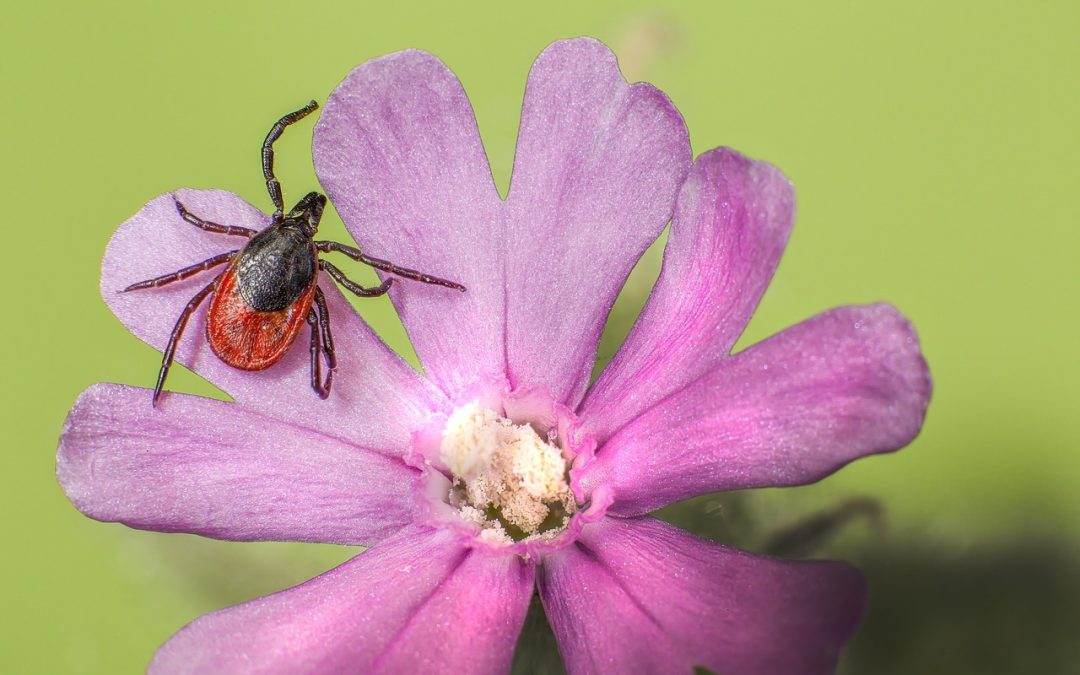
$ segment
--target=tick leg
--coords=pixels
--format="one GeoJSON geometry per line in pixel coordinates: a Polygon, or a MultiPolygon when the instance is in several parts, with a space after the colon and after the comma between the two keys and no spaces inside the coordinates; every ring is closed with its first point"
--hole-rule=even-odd
{"type": "Polygon", "coordinates": [[[219,277],[201,290],[188,302],[177,321],[174,327],[164,353],[161,367],[153,394],[152,405],[155,406],[161,394],[168,371],[172,364],[176,347],[190,316],[206,297],[212,293],[216,287],[219,277]]]}
{"type": "Polygon", "coordinates": [[[319,262],[320,268],[326,271],[335,281],[348,290],[360,297],[375,297],[383,295],[388,291],[394,280],[393,278],[388,278],[380,285],[376,287],[365,288],[347,278],[343,272],[335,266],[327,261],[321,260],[319,262]]]}
{"type": "Polygon", "coordinates": [[[333,369],[328,370],[325,382],[322,381],[319,355],[321,350],[320,329],[320,322],[315,310],[311,308],[308,313],[307,320],[310,330],[311,385],[320,398],[325,400],[329,395],[332,383],[333,369]]]}
{"type": "Polygon", "coordinates": [[[262,162],[264,175],[269,193],[275,207],[275,220],[280,219],[284,210],[280,183],[274,175],[274,157],[273,144],[282,134],[286,127],[305,117],[318,107],[317,102],[313,100],[302,108],[283,117],[275,123],[265,138],[262,148],[262,162]]]}
{"type": "Polygon", "coordinates": [[[330,325],[330,313],[323,293],[320,288],[316,285],[315,298],[315,304],[318,310],[321,330],[322,347],[326,362],[328,368],[332,371],[337,367],[336,355],[330,325]]]}
{"type": "Polygon", "coordinates": [[[252,229],[238,226],[223,225],[204,220],[190,213],[182,203],[173,196],[174,202],[177,211],[184,220],[193,225],[208,232],[246,237],[250,238],[258,232],[252,229]]]}
{"type": "Polygon", "coordinates": [[[213,257],[191,266],[184,268],[173,273],[133,284],[125,288],[120,292],[125,292],[149,288],[155,288],[188,278],[201,272],[229,261],[238,250],[233,250],[213,257]]]}
{"type": "Polygon", "coordinates": [[[463,291],[467,290],[464,286],[458,283],[437,277],[415,270],[398,266],[389,261],[375,258],[368,256],[357,248],[330,241],[319,241],[315,243],[320,252],[339,252],[355,260],[385,272],[413,280],[463,291]]]}
{"type": "Polygon", "coordinates": [[[311,386],[324,401],[329,395],[332,384],[333,375],[337,365],[333,342],[329,322],[329,312],[324,295],[320,288],[316,285],[315,300],[315,308],[310,309],[307,319],[311,332],[311,386]],[[319,354],[320,349],[326,362],[327,373],[325,381],[321,381],[319,354]]]}

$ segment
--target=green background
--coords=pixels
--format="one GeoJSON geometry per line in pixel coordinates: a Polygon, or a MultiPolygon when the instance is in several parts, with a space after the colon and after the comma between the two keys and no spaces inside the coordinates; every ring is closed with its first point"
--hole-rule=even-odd
{"type": "MultiPolygon", "coordinates": [[[[524,80],[532,59],[553,39],[588,34],[604,40],[617,52],[629,79],[648,79],[668,93],[685,116],[696,154],[722,143],[781,166],[797,187],[800,213],[787,255],[743,343],[754,341],[832,305],[888,299],[905,311],[917,325],[937,385],[924,433],[902,453],[863,460],[813,487],[699,500],[672,513],[707,533],[762,549],[768,532],[857,496],[874,518],[857,518],[811,552],[853,559],[868,573],[873,591],[870,613],[846,660],[848,673],[1080,672],[1080,402],[1077,359],[1080,228],[1078,152],[1080,13],[1076,2],[707,3],[666,6],[640,2],[375,4],[352,1],[333,3],[19,3],[6,7],[0,61],[3,88],[2,175],[6,251],[1,269],[6,309],[2,334],[3,574],[0,664],[11,673],[122,673],[142,670],[157,645],[198,614],[306,579],[351,554],[342,548],[278,544],[234,544],[134,531],[85,519],[65,499],[53,479],[55,445],[62,420],[78,392],[98,380],[151,385],[160,356],[126,332],[98,297],[99,259],[114,228],[153,196],[177,187],[225,188],[268,208],[257,160],[258,146],[272,119],[314,97],[322,101],[349,69],[374,56],[414,46],[436,53],[459,75],[472,99],[498,184],[507,185],[524,80]]],[[[279,175],[293,197],[315,187],[306,121],[279,146],[279,175]]],[[[656,275],[659,247],[645,256],[614,314],[600,356],[609,358],[656,275]]],[[[396,348],[412,354],[388,303],[368,301],[362,312],[396,348]]],[[[177,367],[169,383],[174,389],[215,395],[199,378],[177,367]]],[[[323,230],[331,238],[346,237],[335,214],[323,230]]]]}

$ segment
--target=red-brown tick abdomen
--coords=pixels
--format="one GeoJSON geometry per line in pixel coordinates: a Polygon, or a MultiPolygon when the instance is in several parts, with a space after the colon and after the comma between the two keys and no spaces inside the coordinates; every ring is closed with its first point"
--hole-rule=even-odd
{"type": "Polygon", "coordinates": [[[239,290],[234,261],[220,277],[207,312],[207,338],[213,353],[226,364],[239,369],[254,371],[268,368],[281,359],[295,341],[312,305],[317,277],[313,277],[310,284],[293,303],[279,311],[260,311],[250,308],[239,290]]]}

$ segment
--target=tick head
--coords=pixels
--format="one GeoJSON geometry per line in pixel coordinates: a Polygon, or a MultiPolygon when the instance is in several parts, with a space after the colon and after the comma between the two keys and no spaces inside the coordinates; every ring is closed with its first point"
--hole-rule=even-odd
{"type": "Polygon", "coordinates": [[[284,223],[299,228],[309,237],[314,237],[317,231],[327,199],[323,194],[313,191],[304,196],[284,218],[284,223]]]}

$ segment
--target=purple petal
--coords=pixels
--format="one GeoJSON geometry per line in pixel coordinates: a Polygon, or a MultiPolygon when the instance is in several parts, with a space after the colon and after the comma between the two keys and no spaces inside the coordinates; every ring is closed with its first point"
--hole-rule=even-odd
{"type": "Polygon", "coordinates": [[[694,666],[703,666],[717,673],[756,675],[833,673],[842,647],[857,626],[863,610],[864,584],[857,570],[839,562],[789,562],[756,556],[692,537],[681,530],[651,518],[627,520],[608,518],[584,530],[577,544],[545,558],[538,579],[542,599],[570,675],[597,673],[691,673],[694,666]]]}
{"type": "Polygon", "coordinates": [[[649,301],[625,343],[588,394],[580,412],[600,443],[629,421],[661,399],[696,379],[725,357],[748,322],[773,275],[788,238],[794,218],[794,195],[791,185],[779,170],[764,162],[756,162],[724,147],[699,156],[680,192],[665,253],[663,268],[649,301]]]}
{"type": "Polygon", "coordinates": [[[85,391],[75,403],[62,432],[57,459],[57,475],[62,488],[78,509],[96,520],[121,522],[133,527],[168,532],[185,532],[231,540],[283,540],[363,544],[378,542],[412,521],[412,484],[418,473],[397,460],[310,430],[273,420],[235,404],[172,393],[170,405],[152,410],[147,389],[101,383],[85,391]]]}
{"type": "Polygon", "coordinates": [[[453,396],[481,379],[509,378],[512,385],[545,387],[558,399],[576,403],[585,389],[604,318],[631,267],[669,218],[675,193],[689,166],[689,143],[681,117],[664,95],[646,84],[626,85],[609,50],[593,39],[557,42],[537,58],[527,86],[511,191],[506,204],[498,201],[470,106],[458,80],[437,58],[416,50],[394,54],[359,66],[332,94],[316,128],[314,150],[318,175],[355,238],[370,253],[464,283],[470,290],[460,297],[439,288],[400,287],[392,294],[428,375],[453,396]]]}
{"type": "MultiPolygon", "coordinates": [[[[323,430],[363,446],[398,455],[408,445],[411,430],[427,416],[428,412],[441,406],[442,397],[376,337],[337,290],[331,278],[321,274],[320,284],[327,296],[339,366],[330,398],[323,402],[310,388],[309,329],[302,329],[297,342],[281,362],[261,372],[240,371],[221,362],[209,348],[205,335],[206,302],[192,317],[177,350],[177,359],[234,397],[236,401],[273,417],[323,430]]],[[[207,233],[183,221],[177,212],[169,193],[155,199],[117,229],[107,248],[102,265],[101,293],[111,310],[137,337],[162,350],[184,305],[224,267],[165,287],[121,293],[121,289],[135,282],[165,274],[244,245],[246,238],[207,233]]],[[[268,225],[269,217],[229,192],[180,190],[175,194],[194,215],[224,224],[260,229],[268,225]]],[[[175,397],[165,394],[158,407],[167,411],[175,397]]],[[[148,414],[150,393],[139,409],[148,414]]],[[[147,372],[148,383],[157,373],[147,372]]]]}
{"type": "Polygon", "coordinates": [[[494,557],[465,549],[438,531],[410,528],[389,541],[300,586],[201,617],[184,628],[158,651],[149,670],[155,675],[178,673],[246,673],[321,674],[385,672],[505,673],[508,669],[532,591],[534,569],[512,556],[494,557]]]}
{"type": "Polygon", "coordinates": [[[707,492],[758,487],[795,485],[817,481],[858,457],[898,449],[914,439],[922,425],[931,390],[929,374],[911,324],[890,305],[840,307],[816,316],[720,363],[704,376],[660,402],[615,434],[578,476],[584,490],[606,482],[616,490],[612,511],[621,514],[642,513],[682,499],[707,492]]]}
{"type": "Polygon", "coordinates": [[[421,51],[404,51],[367,62],[351,72],[328,99],[314,133],[313,151],[317,175],[354,238],[367,253],[466,285],[467,293],[405,281],[390,292],[428,376],[449,393],[469,385],[471,376],[502,379],[504,371],[503,328],[504,312],[503,233],[498,223],[500,204],[470,105],[458,79],[438,58],[421,51]]]}
{"type": "Polygon", "coordinates": [[[545,386],[557,399],[575,408],[588,382],[604,321],[631,268],[670,218],[677,189],[688,171],[691,156],[687,133],[682,117],[663,93],[644,83],[628,85],[620,74],[615,57],[605,45],[590,38],[555,42],[537,58],[528,80],[507,209],[507,368],[512,385],[545,386]]]}

